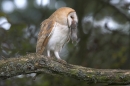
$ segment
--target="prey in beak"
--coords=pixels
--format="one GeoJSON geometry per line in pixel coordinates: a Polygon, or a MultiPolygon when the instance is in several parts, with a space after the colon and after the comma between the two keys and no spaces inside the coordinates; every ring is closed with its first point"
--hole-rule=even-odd
{"type": "Polygon", "coordinates": [[[72,43],[77,44],[78,40],[77,33],[77,22],[76,21],[72,21],[72,23],[70,27],[71,31],[70,37],[72,41],[72,43]]]}
{"type": "Polygon", "coordinates": [[[77,12],[71,12],[68,16],[67,20],[68,24],[68,26],[70,29],[70,37],[72,41],[72,43],[77,44],[78,40],[77,33],[78,32],[77,27],[78,19],[76,13],[77,12]]]}

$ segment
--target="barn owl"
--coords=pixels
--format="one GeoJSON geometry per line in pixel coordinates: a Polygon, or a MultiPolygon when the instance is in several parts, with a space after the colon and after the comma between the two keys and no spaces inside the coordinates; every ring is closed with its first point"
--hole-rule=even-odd
{"type": "Polygon", "coordinates": [[[38,38],[36,48],[36,53],[41,54],[43,54],[43,52],[46,48],[47,52],[47,56],[50,57],[50,51],[53,51],[55,56],[57,59],[61,60],[60,55],[59,57],[59,53],[64,45],[65,44],[66,44],[71,38],[72,42],[76,42],[77,40],[77,26],[78,20],[75,10],[71,8],[67,7],[63,7],[61,8],[60,8],[53,13],[49,18],[45,20],[41,23],[41,27],[40,31],[38,35],[38,38]]]}

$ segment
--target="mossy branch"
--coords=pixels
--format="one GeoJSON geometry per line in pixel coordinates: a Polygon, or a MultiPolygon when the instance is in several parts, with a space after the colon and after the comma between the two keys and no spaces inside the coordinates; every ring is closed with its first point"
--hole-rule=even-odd
{"type": "Polygon", "coordinates": [[[48,58],[42,55],[38,55],[38,54],[33,53],[31,54],[27,54],[26,56],[22,56],[19,58],[10,58],[6,60],[0,60],[0,79],[5,79],[18,75],[22,74],[37,73],[44,73],[51,74],[51,75],[55,74],[63,76],[66,76],[78,79],[83,80],[89,83],[99,83],[116,84],[130,84],[130,70],[110,69],[98,69],[90,68],[74,65],[69,64],[65,63],[61,63],[53,59],[48,58]]]}

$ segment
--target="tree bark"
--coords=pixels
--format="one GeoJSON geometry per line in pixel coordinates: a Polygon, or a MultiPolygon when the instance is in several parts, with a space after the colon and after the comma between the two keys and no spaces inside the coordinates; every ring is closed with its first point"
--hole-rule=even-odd
{"type": "Polygon", "coordinates": [[[0,60],[0,79],[4,79],[11,78],[11,77],[23,74],[37,73],[40,74],[44,73],[51,74],[51,75],[56,74],[58,75],[71,77],[76,79],[83,80],[89,83],[99,83],[116,84],[130,84],[130,70],[111,69],[97,69],[85,67],[74,65],[66,63],[63,63],[58,60],[52,59],[47,57],[43,55],[39,55],[35,53],[31,53],[24,56],[20,56],[19,58],[11,58],[4,60],[0,60]]]}

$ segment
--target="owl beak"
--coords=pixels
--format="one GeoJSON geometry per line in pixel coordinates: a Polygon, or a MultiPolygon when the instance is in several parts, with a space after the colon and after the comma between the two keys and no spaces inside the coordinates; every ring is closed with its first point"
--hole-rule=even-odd
{"type": "Polygon", "coordinates": [[[72,21],[72,23],[70,27],[71,29],[71,37],[72,43],[76,43],[75,42],[77,43],[77,22],[76,21],[72,21]]]}

